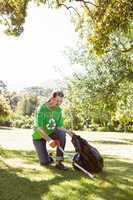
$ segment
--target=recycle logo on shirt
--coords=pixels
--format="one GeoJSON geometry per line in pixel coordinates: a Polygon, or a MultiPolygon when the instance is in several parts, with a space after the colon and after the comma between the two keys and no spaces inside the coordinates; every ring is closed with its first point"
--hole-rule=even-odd
{"type": "Polygon", "coordinates": [[[50,120],[49,118],[48,124],[46,126],[48,130],[54,130],[56,126],[56,123],[54,119],[52,117],[50,120]]]}

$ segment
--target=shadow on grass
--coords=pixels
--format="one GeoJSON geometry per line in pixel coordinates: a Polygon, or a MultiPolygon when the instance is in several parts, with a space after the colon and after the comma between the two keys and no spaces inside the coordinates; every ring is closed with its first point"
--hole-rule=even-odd
{"type": "MultiPolygon", "coordinates": [[[[41,200],[44,193],[45,197],[46,196],[48,192],[50,187],[53,185],[57,185],[61,182],[64,181],[64,177],[63,175],[59,175],[56,173],[54,178],[49,180],[37,181],[32,181],[29,179],[24,177],[20,177],[17,175],[15,170],[7,169],[9,170],[0,169],[0,175],[1,173],[0,182],[1,184],[0,191],[2,199],[2,200],[6,200],[10,199],[15,200],[41,200]]],[[[76,176],[75,178],[77,178],[76,176]]]]}
{"type": "Polygon", "coordinates": [[[133,139],[123,139],[126,141],[131,143],[132,145],[133,143],[133,139]]]}
{"type": "MultiPolygon", "coordinates": [[[[63,194],[62,192],[66,193],[68,188],[69,187],[61,186],[59,185],[64,182],[68,182],[68,183],[74,180],[80,181],[82,177],[81,173],[78,173],[78,174],[71,169],[70,168],[69,173],[67,172],[58,171],[58,170],[54,168],[50,168],[49,170],[55,175],[53,176],[48,178],[46,173],[44,173],[42,180],[37,181],[29,179],[27,175],[27,177],[23,177],[23,170],[19,169],[15,169],[8,167],[8,169],[0,169],[0,193],[1,195],[0,200],[40,200],[44,199],[49,200],[47,199],[55,200],[59,200],[68,199],[67,195],[66,198],[59,196],[59,194],[58,190],[61,190],[62,196],[63,194]],[[52,194],[50,191],[52,187],[58,188],[57,192],[56,190],[55,192],[53,188],[52,194]]],[[[33,171],[32,171],[32,173],[38,173],[33,171]]]]}
{"type": "MultiPolygon", "coordinates": [[[[129,141],[123,141],[125,140],[121,141],[109,141],[105,140],[107,141],[101,140],[97,140],[95,141],[91,141],[92,145],[93,143],[96,144],[103,144],[114,145],[118,145],[116,144],[121,145],[129,145],[129,142],[128,144],[129,141]]],[[[88,140],[88,142],[89,142],[89,141],[88,140]]]]}
{"type": "MultiPolygon", "coordinates": [[[[39,176],[38,171],[29,170],[24,172],[23,169],[17,169],[9,167],[0,169],[0,200],[62,200],[98,200],[96,199],[105,200],[133,200],[133,192],[132,188],[133,184],[133,177],[132,170],[133,162],[132,160],[124,159],[117,157],[104,156],[105,164],[105,168],[104,172],[96,176],[94,181],[90,180],[86,175],[81,172],[73,170],[72,168],[67,172],[57,171],[55,168],[45,169],[41,173],[41,179],[39,176]],[[39,177],[37,180],[33,178],[34,174],[36,178],[39,177]],[[32,176],[29,175],[32,174],[32,176]]],[[[34,164],[38,163],[37,162],[34,151],[28,152],[14,151],[5,150],[5,154],[12,154],[15,158],[15,154],[19,158],[27,159],[27,163],[31,159],[34,164]]],[[[74,153],[72,152],[66,152],[66,159],[70,161],[74,153]]]]}
{"type": "Polygon", "coordinates": [[[38,161],[35,151],[28,151],[20,150],[22,151],[18,150],[11,150],[3,149],[0,145],[0,155],[4,157],[5,158],[15,158],[17,157],[26,161],[29,163],[36,162],[38,161]]]}

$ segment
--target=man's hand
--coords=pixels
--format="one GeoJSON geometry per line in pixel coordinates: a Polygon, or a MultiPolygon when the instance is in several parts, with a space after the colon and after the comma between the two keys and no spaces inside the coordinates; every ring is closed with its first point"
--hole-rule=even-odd
{"type": "Polygon", "coordinates": [[[51,140],[48,142],[51,147],[54,148],[58,145],[57,144],[56,142],[57,141],[51,140]]]}

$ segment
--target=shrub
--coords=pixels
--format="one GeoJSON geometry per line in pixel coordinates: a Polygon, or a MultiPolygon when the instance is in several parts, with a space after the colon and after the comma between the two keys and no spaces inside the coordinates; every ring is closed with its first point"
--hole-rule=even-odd
{"type": "Polygon", "coordinates": [[[33,124],[33,117],[32,116],[30,117],[26,115],[27,116],[15,116],[12,120],[12,127],[19,128],[32,128],[33,124]]]}
{"type": "Polygon", "coordinates": [[[95,130],[101,132],[107,131],[107,128],[105,127],[99,127],[95,130]]]}

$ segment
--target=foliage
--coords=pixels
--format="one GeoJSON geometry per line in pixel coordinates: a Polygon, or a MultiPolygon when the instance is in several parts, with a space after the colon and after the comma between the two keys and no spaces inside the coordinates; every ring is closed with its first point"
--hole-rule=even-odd
{"type": "Polygon", "coordinates": [[[34,112],[38,103],[38,99],[37,96],[31,95],[32,96],[25,95],[23,96],[22,97],[20,101],[19,101],[16,109],[16,113],[20,115],[24,116],[26,115],[31,116],[34,112]]]}
{"type": "MultiPolygon", "coordinates": [[[[125,124],[133,120],[132,97],[133,84],[131,82],[133,78],[133,62],[132,58],[133,42],[133,0],[97,0],[91,1],[77,0],[73,1],[63,0],[53,0],[49,1],[45,0],[33,0],[38,5],[46,5],[50,8],[54,9],[65,8],[71,13],[72,21],[75,25],[75,30],[78,31],[83,41],[84,45],[71,50],[70,57],[72,63],[82,64],[84,70],[84,74],[76,76],[70,81],[68,89],[68,101],[65,106],[64,112],[65,118],[65,123],[66,127],[70,127],[76,129],[90,128],[90,124],[93,129],[98,128],[99,130],[103,127],[109,130],[115,130],[113,129],[121,126],[123,130],[125,124]],[[105,54],[99,58],[92,53],[95,52],[99,55],[105,54]]],[[[25,21],[30,0],[0,0],[0,23],[6,27],[6,34],[10,35],[19,36],[23,31],[23,25],[25,21]]],[[[21,116],[32,116],[37,105],[37,100],[36,96],[43,96],[45,100],[47,96],[45,93],[49,94],[50,90],[43,91],[43,88],[33,87],[25,89],[25,92],[28,92],[29,96],[18,97],[16,94],[12,94],[6,91],[6,85],[0,80],[0,92],[4,91],[4,96],[10,105],[12,110],[21,116]]]]}
{"type": "Polygon", "coordinates": [[[12,92],[8,90],[7,89],[4,93],[3,91],[3,94],[6,100],[10,106],[13,112],[17,111],[16,110],[17,105],[21,98],[22,97],[15,92],[14,91],[12,92]]]}
{"type": "MultiPolygon", "coordinates": [[[[132,20],[133,20],[133,0],[96,0],[92,1],[78,0],[71,1],[65,0],[53,0],[49,1],[45,0],[33,0],[37,5],[46,5],[50,8],[54,9],[65,8],[69,11],[72,16],[72,20],[75,25],[75,30],[79,32],[82,38],[84,38],[88,46],[88,41],[92,42],[94,51],[98,54],[102,54],[109,48],[112,46],[112,35],[117,32],[120,36],[121,35],[127,39],[128,41],[126,45],[123,50],[123,44],[121,50],[125,52],[130,52],[133,48],[132,38],[133,28],[132,20]],[[91,23],[91,29],[90,26],[90,21],[91,23]]],[[[30,0],[0,0],[0,9],[1,23],[7,27],[6,32],[8,34],[18,36],[23,32],[23,26],[27,14],[28,6],[30,0]]]]}
{"type": "Polygon", "coordinates": [[[0,81],[0,93],[1,93],[7,89],[7,85],[1,80],[0,81]]]}
{"type": "Polygon", "coordinates": [[[7,27],[6,31],[5,29],[6,34],[11,35],[18,36],[22,33],[23,29],[23,24],[25,21],[27,5],[29,1],[30,0],[1,0],[0,3],[0,9],[1,23],[7,27]]]}
{"type": "MultiPolygon", "coordinates": [[[[1,109],[2,116],[1,117],[3,120],[1,124],[2,125],[6,126],[10,126],[18,128],[32,128],[33,124],[33,114],[36,108],[37,104],[37,97],[35,96],[24,96],[26,95],[19,97],[19,100],[17,100],[17,105],[16,110],[13,110],[13,108],[11,112],[11,110],[10,106],[6,103],[2,103],[2,100],[1,103],[3,107],[3,114],[2,111],[1,109]],[[5,118],[5,117],[9,115],[8,110],[6,111],[7,107],[6,109],[7,104],[9,106],[10,110],[11,113],[12,111],[12,116],[11,114],[9,119],[5,118]]],[[[10,101],[12,100],[11,98],[9,99],[12,106],[14,101],[10,101]]],[[[9,98],[9,96],[8,97],[6,92],[5,96],[8,98],[9,98]]],[[[8,96],[9,94],[10,94],[9,92],[8,96]]]]}
{"type": "Polygon", "coordinates": [[[11,110],[11,109],[9,105],[6,100],[2,94],[0,94],[0,120],[2,121],[10,116],[11,110]]]}
{"type": "MultiPolygon", "coordinates": [[[[69,84],[70,86],[68,89],[68,97],[70,104],[67,105],[66,109],[73,113],[77,117],[79,121],[76,121],[76,127],[78,123],[83,129],[84,125],[89,128],[91,124],[96,124],[93,126],[97,130],[97,126],[104,127],[108,130],[114,130],[119,124],[123,124],[123,131],[124,129],[124,123],[128,122],[133,120],[132,99],[132,94],[133,86],[131,80],[132,80],[131,76],[133,67],[133,63],[130,55],[124,55],[119,49],[115,49],[109,52],[104,56],[97,58],[94,54],[90,53],[88,54],[87,48],[81,42],[79,46],[78,44],[75,49],[68,49],[66,52],[72,64],[76,63],[82,65],[83,70],[83,74],[79,74],[73,78],[69,84]]],[[[66,118],[68,117],[66,114],[66,118]]]]}
{"type": "Polygon", "coordinates": [[[81,117],[82,114],[81,113],[83,112],[82,105],[80,101],[80,99],[76,94],[76,87],[72,88],[72,87],[68,89],[67,98],[66,104],[64,106],[64,113],[63,111],[64,117],[64,124],[66,128],[70,128],[73,129],[78,130],[83,128],[83,117],[81,117]]]}
{"type": "Polygon", "coordinates": [[[32,128],[33,126],[33,116],[24,115],[26,116],[18,115],[14,115],[11,120],[11,126],[17,128],[32,128]]]}
{"type": "Polygon", "coordinates": [[[121,85],[121,90],[123,90],[120,95],[121,97],[122,98],[118,101],[116,115],[115,117],[117,121],[119,118],[120,124],[127,124],[127,123],[132,121],[133,119],[133,93],[132,94],[133,88],[133,83],[127,84],[129,83],[124,83],[124,85],[121,85]],[[122,93],[123,95],[122,97],[121,95],[122,93]]]}
{"type": "Polygon", "coordinates": [[[5,85],[3,81],[1,81],[1,93],[2,93],[0,97],[1,97],[0,107],[0,119],[2,120],[1,125],[4,126],[10,126],[18,128],[31,128],[33,124],[33,117],[35,110],[39,103],[39,102],[43,100],[43,101],[48,100],[48,97],[51,93],[52,89],[48,88],[49,89],[45,89],[42,87],[34,87],[26,88],[22,91],[20,93],[8,91],[7,87],[7,85],[5,90],[5,85]],[[9,113],[13,113],[10,116],[10,118],[7,118],[8,115],[9,117],[9,113]]]}
{"type": "MultiPolygon", "coordinates": [[[[98,7],[96,8],[94,13],[93,18],[95,33],[91,38],[91,39],[94,44],[94,48],[97,52],[99,51],[103,51],[112,44],[111,38],[111,34],[115,32],[118,32],[130,40],[130,36],[132,39],[132,33],[133,29],[132,25],[133,15],[132,9],[133,11],[133,1],[131,0],[116,0],[118,1],[110,0],[111,1],[106,0],[100,1],[102,0],[96,2],[98,3],[98,7]]],[[[130,49],[132,45],[132,41],[130,45],[131,46],[127,49],[130,49]]]]}

